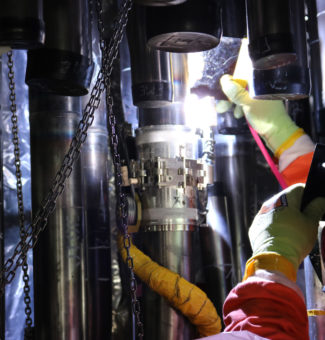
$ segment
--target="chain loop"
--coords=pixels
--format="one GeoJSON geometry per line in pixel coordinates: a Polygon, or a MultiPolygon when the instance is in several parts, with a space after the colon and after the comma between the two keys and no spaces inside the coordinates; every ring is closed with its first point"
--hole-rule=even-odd
{"type": "Polygon", "coordinates": [[[103,72],[106,95],[106,103],[108,118],[108,126],[110,146],[114,167],[115,177],[117,218],[124,240],[124,245],[127,255],[126,260],[129,273],[129,281],[132,309],[134,315],[138,339],[143,340],[144,332],[143,324],[141,320],[141,313],[140,304],[137,298],[137,284],[133,269],[134,269],[133,259],[130,253],[130,248],[131,244],[130,237],[127,226],[127,199],[122,190],[121,160],[119,152],[119,140],[117,132],[116,117],[113,111],[113,98],[111,94],[111,88],[110,77],[112,70],[112,62],[108,63],[107,60],[114,60],[118,51],[115,46],[119,44],[122,38],[122,34],[127,23],[128,14],[132,6],[132,0],[127,0],[121,5],[120,13],[124,13],[120,22],[115,23],[115,27],[124,26],[123,30],[119,31],[115,29],[113,31],[113,38],[108,43],[104,38],[104,26],[102,18],[102,7],[101,0],[97,0],[98,25],[98,29],[100,33],[100,46],[102,53],[103,65],[105,72],[103,72]],[[113,59],[109,58],[113,55],[113,59]]]}
{"type": "MultiPolygon", "coordinates": [[[[9,87],[10,93],[9,98],[11,103],[10,107],[12,116],[11,118],[12,124],[12,139],[14,147],[14,153],[15,159],[14,163],[16,168],[16,185],[17,193],[18,215],[19,219],[20,237],[22,241],[26,237],[25,225],[25,221],[22,184],[22,179],[20,156],[20,152],[18,132],[18,119],[15,100],[16,100],[15,88],[14,71],[14,64],[12,51],[7,52],[8,62],[8,71],[9,87]]],[[[29,282],[28,266],[27,261],[27,251],[26,256],[22,257],[20,262],[22,267],[23,275],[24,288],[24,292],[25,314],[26,318],[25,322],[27,330],[27,333],[31,333],[31,328],[33,322],[31,316],[32,310],[30,306],[31,302],[29,282]]]]}
{"type": "MultiPolygon", "coordinates": [[[[79,124],[75,135],[72,140],[68,151],[64,158],[60,168],[55,177],[52,186],[43,202],[42,202],[31,223],[21,234],[21,239],[14,249],[12,256],[7,260],[1,269],[0,286],[0,296],[4,295],[4,289],[7,284],[11,283],[19,266],[25,268],[28,250],[34,247],[37,243],[40,233],[45,229],[48,218],[55,208],[57,199],[64,190],[66,182],[72,171],[74,163],[79,156],[81,147],[86,139],[88,129],[93,122],[95,110],[99,107],[102,93],[106,90],[106,102],[108,111],[110,140],[112,149],[116,180],[116,184],[118,195],[118,203],[121,208],[119,212],[120,221],[125,240],[129,238],[127,230],[127,203],[126,198],[121,189],[122,182],[120,157],[118,151],[118,138],[116,132],[116,119],[112,110],[113,104],[113,100],[110,94],[110,77],[112,72],[113,64],[118,52],[118,47],[121,41],[128,19],[128,14],[132,6],[132,0],[125,0],[122,5],[115,23],[112,35],[109,41],[104,40],[104,26],[101,17],[102,9],[100,0],[97,0],[97,7],[99,15],[98,22],[98,26],[100,34],[100,47],[102,51],[102,64],[95,83],[91,91],[90,98],[84,110],[82,118],[79,124]]],[[[130,243],[125,243],[127,254],[130,279],[130,288],[132,304],[132,310],[136,318],[137,331],[139,339],[143,339],[143,325],[140,319],[140,305],[136,295],[137,285],[133,269],[133,261],[130,255],[130,243]]],[[[16,99],[15,92],[12,53],[8,52],[9,84],[11,105],[13,129],[13,141],[16,146],[19,143],[15,99],[16,99]]],[[[14,147],[16,171],[20,177],[19,147],[14,147]]],[[[22,200],[21,184],[17,184],[18,200],[22,200]]],[[[32,328],[30,326],[25,334],[26,338],[30,336],[32,328]]],[[[25,312],[28,316],[31,312],[30,307],[26,306],[25,312]]],[[[19,203],[19,211],[23,213],[23,205],[19,203]]],[[[25,295],[29,293],[30,289],[26,287],[24,289],[25,295]]],[[[27,297],[24,302],[28,304],[31,300],[27,297]]],[[[31,325],[29,318],[26,322],[27,326],[31,325]]]]}
{"type": "MultiPolygon", "coordinates": [[[[112,36],[107,44],[110,48],[104,55],[103,62],[98,74],[95,84],[91,91],[90,98],[84,110],[75,135],[72,140],[68,151],[64,158],[60,168],[57,173],[50,189],[46,197],[42,202],[31,223],[25,230],[25,234],[21,240],[14,249],[12,255],[5,263],[1,269],[0,274],[0,296],[4,295],[4,289],[7,284],[11,283],[15,275],[17,268],[24,263],[28,250],[34,247],[37,243],[40,234],[46,227],[48,217],[55,208],[58,196],[63,192],[66,182],[76,160],[79,156],[81,147],[86,138],[88,129],[93,120],[95,110],[98,109],[101,100],[101,96],[106,87],[105,82],[112,72],[112,66],[118,52],[118,47],[122,37],[126,24],[131,1],[125,0],[121,10],[116,21],[117,23],[112,36]]],[[[9,60],[9,70],[12,66],[12,60],[9,60]]],[[[14,83],[10,85],[10,89],[14,89],[14,83]]],[[[14,74],[10,73],[8,77],[12,78],[14,74]]],[[[11,98],[15,99],[15,94],[11,94],[11,98]]],[[[15,102],[10,106],[15,109],[15,102]]],[[[16,118],[12,119],[15,123],[16,118]]]]}

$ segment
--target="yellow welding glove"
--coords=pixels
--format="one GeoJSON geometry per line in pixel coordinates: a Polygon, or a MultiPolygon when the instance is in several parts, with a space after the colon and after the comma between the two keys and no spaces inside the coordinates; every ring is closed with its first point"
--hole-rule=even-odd
{"type": "Polygon", "coordinates": [[[304,184],[296,184],[286,189],[274,196],[263,204],[259,212],[256,216],[249,230],[249,237],[253,252],[252,257],[247,261],[244,279],[254,274],[256,270],[261,269],[276,271],[280,271],[293,281],[296,281],[296,275],[299,265],[312,249],[316,241],[319,221],[325,212],[325,198],[317,198],[307,205],[303,211],[300,211],[301,202],[304,189],[304,184]]]}
{"type": "MultiPolygon", "coordinates": [[[[220,83],[225,94],[232,103],[236,104],[234,114],[237,119],[244,115],[250,124],[261,136],[276,157],[279,157],[283,151],[290,147],[300,136],[304,134],[304,131],[297,126],[292,120],[287,113],[283,102],[278,100],[258,100],[252,99],[246,89],[230,75],[225,75],[221,77],[220,83]]],[[[229,110],[231,103],[222,100],[220,104],[219,102],[216,109],[219,114],[228,110],[229,110]]]]}

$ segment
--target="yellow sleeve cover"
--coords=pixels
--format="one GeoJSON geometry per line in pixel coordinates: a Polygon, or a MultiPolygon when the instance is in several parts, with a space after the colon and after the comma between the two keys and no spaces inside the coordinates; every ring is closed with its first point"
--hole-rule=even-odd
{"type": "MultiPolygon", "coordinates": [[[[152,260],[131,243],[130,250],[130,254],[133,259],[134,273],[154,291],[168,300],[170,304],[188,318],[192,324],[196,326],[198,333],[203,337],[215,334],[220,333],[221,329],[221,321],[214,306],[205,293],[199,288],[186,280],[176,273],[168,269],[161,266],[152,260]]],[[[126,251],[123,245],[123,237],[119,235],[118,242],[119,249],[123,259],[125,262],[127,256],[126,251]]]]}

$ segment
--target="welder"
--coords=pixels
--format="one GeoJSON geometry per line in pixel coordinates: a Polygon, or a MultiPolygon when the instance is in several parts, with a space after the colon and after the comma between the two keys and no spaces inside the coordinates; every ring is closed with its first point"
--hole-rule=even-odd
{"type": "MultiPolygon", "coordinates": [[[[279,169],[289,187],[265,202],[250,227],[249,236],[253,251],[253,255],[247,262],[243,282],[237,285],[230,293],[225,302],[223,310],[223,316],[226,327],[224,333],[209,337],[209,339],[234,339],[236,335],[241,339],[300,339],[304,340],[309,339],[307,314],[303,295],[295,282],[299,265],[312,249],[316,241],[318,224],[325,211],[325,198],[316,198],[301,212],[301,201],[306,181],[313,154],[314,144],[310,138],[291,119],[287,113],[282,101],[255,100],[251,98],[245,88],[228,75],[221,77],[222,89],[231,102],[236,104],[235,115],[239,118],[244,115],[249,123],[260,135],[279,162],[279,169]]],[[[227,107],[228,103],[221,103],[217,109],[221,113],[227,107]]]]}

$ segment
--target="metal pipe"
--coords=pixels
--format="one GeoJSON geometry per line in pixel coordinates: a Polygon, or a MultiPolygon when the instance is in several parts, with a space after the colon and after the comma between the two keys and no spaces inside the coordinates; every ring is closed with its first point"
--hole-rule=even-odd
{"type": "Polygon", "coordinates": [[[227,295],[233,287],[233,266],[231,238],[230,225],[228,207],[228,199],[224,192],[223,186],[221,182],[216,182],[212,185],[208,186],[207,219],[207,225],[200,225],[199,231],[202,257],[202,265],[206,283],[204,289],[208,296],[214,304],[217,310],[219,315],[222,315],[222,307],[227,295]]]}
{"type": "Polygon", "coordinates": [[[246,18],[244,14],[246,12],[245,5],[245,0],[221,0],[222,18],[222,30],[223,28],[222,37],[244,38],[247,34],[246,29],[246,18]]]}
{"type": "Polygon", "coordinates": [[[159,108],[181,100],[185,95],[185,85],[187,82],[187,74],[185,74],[183,65],[186,64],[186,55],[170,53],[156,50],[147,46],[146,42],[145,19],[146,15],[145,9],[141,6],[135,6],[130,18],[130,23],[128,26],[128,38],[131,61],[133,105],[143,108],[159,108]]]}
{"type": "Polygon", "coordinates": [[[294,32],[295,36],[293,43],[297,58],[296,60],[287,65],[265,70],[255,69],[253,72],[252,87],[254,98],[263,99],[301,99],[309,96],[310,88],[310,77],[307,58],[307,45],[306,34],[305,13],[304,0],[289,0],[291,14],[288,19],[291,24],[291,31],[294,32]]]}
{"type": "Polygon", "coordinates": [[[108,177],[108,136],[106,124],[106,111],[102,104],[96,112],[94,121],[87,134],[87,139],[83,147],[81,154],[82,174],[83,180],[82,184],[85,210],[85,224],[87,239],[87,278],[86,282],[87,288],[87,333],[88,339],[109,339],[111,334],[112,296],[111,263],[110,230],[109,224],[108,177]]]}
{"type": "MultiPolygon", "coordinates": [[[[157,125],[140,127],[136,132],[136,142],[138,149],[142,176],[141,181],[142,223],[137,237],[142,246],[143,251],[160,264],[178,273],[189,281],[194,282],[196,256],[194,249],[198,219],[197,192],[191,181],[186,181],[186,173],[195,175],[197,163],[197,137],[188,127],[181,125],[157,125]]],[[[155,339],[184,340],[193,337],[193,328],[186,319],[171,308],[162,298],[145,287],[144,292],[144,322],[146,339],[155,339]]]]}
{"type": "Polygon", "coordinates": [[[308,40],[310,59],[310,64],[313,104],[313,114],[314,136],[315,140],[323,142],[325,135],[325,110],[324,106],[325,102],[325,98],[323,89],[325,84],[323,75],[325,66],[324,59],[320,57],[324,55],[324,47],[325,37],[323,34],[325,18],[324,9],[320,1],[312,0],[306,0],[308,15],[307,27],[308,35],[308,40]]]}
{"type": "MultiPolygon", "coordinates": [[[[50,217],[46,228],[34,249],[34,269],[35,331],[37,339],[54,339],[77,340],[84,339],[84,316],[85,297],[84,272],[85,268],[84,253],[84,228],[81,183],[81,172],[80,163],[77,162],[71,175],[67,182],[65,190],[57,201],[56,209],[50,217]]],[[[32,181],[32,203],[33,211],[37,211],[46,194],[68,148],[80,118],[81,110],[81,102],[79,98],[57,96],[43,93],[31,88],[29,98],[30,104],[30,133],[32,181]]]]}
{"type": "Polygon", "coordinates": [[[40,47],[44,42],[45,34],[44,30],[45,30],[43,19],[43,0],[32,0],[27,2],[24,0],[7,0],[1,2],[0,23],[0,46],[9,46],[15,49],[26,49],[40,47]]]}
{"type": "Polygon", "coordinates": [[[215,137],[215,180],[223,183],[226,197],[227,195],[229,206],[229,216],[234,264],[234,270],[233,274],[236,282],[241,282],[244,271],[246,262],[251,255],[251,249],[248,237],[248,229],[255,213],[256,185],[254,173],[255,173],[254,145],[251,139],[244,135],[225,135],[217,134],[215,137]]]}
{"type": "MultiPolygon", "coordinates": [[[[190,282],[194,282],[195,273],[194,266],[194,251],[195,231],[186,229],[185,225],[183,230],[165,230],[161,229],[141,232],[137,237],[141,240],[143,252],[148,255],[154,260],[173,271],[178,273],[190,282]]],[[[194,338],[195,332],[193,327],[186,318],[170,307],[170,305],[160,296],[143,285],[144,299],[144,312],[145,339],[167,340],[186,340],[194,338]]]]}
{"type": "Polygon", "coordinates": [[[79,96],[87,94],[93,72],[93,68],[91,46],[91,32],[88,3],[88,0],[67,0],[63,2],[52,0],[44,0],[44,18],[46,26],[46,35],[44,48],[31,50],[28,54],[28,60],[26,72],[26,83],[31,86],[38,87],[40,90],[57,94],[68,96],[79,96]]]}
{"type": "Polygon", "coordinates": [[[263,1],[255,0],[246,0],[247,27],[249,42],[249,53],[255,69],[268,69],[281,66],[290,63],[296,59],[293,40],[294,39],[290,29],[290,11],[289,0],[267,0],[263,1]]]}

